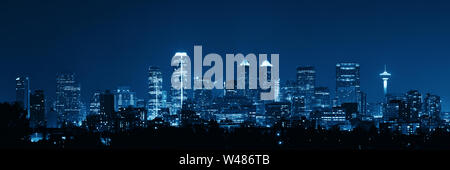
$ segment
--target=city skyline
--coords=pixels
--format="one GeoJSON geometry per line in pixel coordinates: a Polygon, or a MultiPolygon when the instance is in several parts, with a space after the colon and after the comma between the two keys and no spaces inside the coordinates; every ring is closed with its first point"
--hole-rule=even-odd
{"type": "MultiPolygon", "coordinates": [[[[318,88],[324,88],[331,89],[330,94],[330,98],[334,98],[338,97],[337,94],[338,87],[330,87],[324,86],[318,83],[315,83],[316,75],[316,71],[315,66],[298,66],[296,70],[297,70],[297,77],[294,77],[286,80],[281,79],[280,82],[281,80],[280,86],[284,88],[284,85],[290,81],[299,81],[301,78],[298,77],[299,75],[299,69],[305,69],[306,71],[311,70],[313,71],[313,78],[309,78],[304,81],[311,83],[310,81],[314,82],[312,88],[313,90],[315,85],[318,88]]],[[[102,89],[94,89],[92,93],[88,93],[87,96],[80,96],[81,99],[83,99],[87,98],[89,100],[82,100],[80,101],[85,104],[89,104],[92,99],[92,95],[94,95],[99,92],[102,92],[106,90],[114,91],[122,88],[126,88],[133,91],[135,88],[129,86],[125,84],[123,85],[117,85],[112,87],[114,88],[102,89]]],[[[46,99],[55,100],[56,100],[57,96],[56,98],[50,97],[50,98],[46,96],[53,96],[53,93],[45,90],[46,88],[33,88],[31,85],[29,88],[30,93],[36,90],[41,90],[45,93],[46,99]]],[[[167,77],[171,74],[168,75],[164,73],[161,72],[157,66],[149,66],[148,69],[150,69],[150,74],[152,69],[157,69],[157,72],[162,75],[158,75],[160,80],[155,80],[158,82],[164,82],[162,77],[167,77]]],[[[151,100],[148,95],[151,93],[149,89],[148,88],[144,95],[137,93],[132,95],[135,96],[139,96],[135,99],[141,99],[146,101],[150,99],[151,100]],[[142,96],[144,97],[139,97],[142,96]]],[[[393,94],[395,95],[400,94],[404,94],[411,90],[416,90],[418,89],[409,88],[405,87],[404,91],[398,92],[393,92],[390,90],[390,86],[387,87],[387,88],[389,92],[386,94],[393,94]]],[[[165,86],[166,85],[158,85],[163,87],[158,87],[158,94],[162,96],[162,92],[161,89],[166,92],[171,92],[171,85],[165,86]]],[[[73,79],[78,83],[77,85],[81,87],[83,85],[79,83],[80,77],[77,77],[75,73],[60,73],[59,76],[62,75],[69,75],[73,76],[72,80],[73,79]]],[[[26,83],[31,84],[33,79],[28,76],[24,75],[19,75],[18,73],[18,77],[14,78],[16,79],[16,84],[17,86],[17,81],[21,79],[26,78],[28,82],[26,83]]],[[[373,103],[384,102],[385,98],[384,97],[379,99],[374,99],[369,96],[366,98],[368,98],[367,103],[373,103]]],[[[384,95],[384,82],[383,80],[379,80],[378,85],[379,83],[381,93],[384,95]]],[[[306,85],[301,83],[297,82],[296,87],[297,85],[298,90],[303,91],[304,85],[306,88],[306,85]]],[[[445,102],[441,99],[442,107],[442,112],[446,112],[448,111],[443,108],[449,107],[450,107],[450,106],[446,106],[445,102]]],[[[427,92],[422,91],[418,90],[419,92],[420,93],[424,96],[429,93],[437,95],[441,97],[440,94],[427,92]]],[[[152,73],[148,79],[147,86],[151,87],[148,83],[151,81],[150,77],[154,77],[152,73]]],[[[13,99],[9,101],[1,101],[4,102],[12,102],[16,101],[16,98],[13,99]]],[[[311,107],[310,104],[306,104],[307,107],[311,107]]],[[[342,62],[337,64],[336,67],[338,67],[337,65],[343,64],[342,63],[342,62]]],[[[358,63],[354,63],[358,65],[358,70],[360,66],[358,63]]],[[[219,90],[221,89],[213,89],[213,91],[219,90]]],[[[309,84],[307,88],[311,88],[309,84]]],[[[190,90],[186,90],[189,91],[193,91],[192,89],[190,90]]],[[[161,99],[161,96],[157,97],[161,99]]],[[[192,97],[193,96],[189,96],[188,98],[192,97]]],[[[354,99],[355,101],[354,102],[356,102],[356,98],[354,99]]],[[[349,102],[353,102],[354,101],[347,101],[349,102]]],[[[248,72],[247,74],[246,78],[247,76],[248,78],[248,72]]],[[[57,84],[57,81],[54,82],[57,84]]],[[[190,83],[193,85],[193,82],[190,83]]],[[[311,93],[315,93],[313,92],[308,92],[311,93]]],[[[344,63],[346,64],[346,62],[343,62],[344,63]]],[[[57,78],[55,79],[58,79],[58,75],[57,78]]],[[[54,93],[57,94],[58,92],[54,93]]],[[[388,75],[391,76],[393,75],[388,75]]],[[[391,81],[393,80],[388,80],[391,81]]],[[[312,109],[307,109],[310,110],[312,109]]],[[[154,115],[153,118],[155,117],[154,115]]]]}
{"type": "MultiPolygon", "coordinates": [[[[83,126],[92,121],[92,116],[103,116],[100,120],[119,119],[108,116],[127,113],[132,109],[137,109],[142,121],[153,121],[159,118],[178,128],[183,119],[196,122],[200,120],[215,120],[225,124],[229,121],[238,124],[262,127],[276,125],[281,115],[281,121],[285,119],[292,122],[304,117],[309,120],[320,120],[320,125],[328,128],[335,123],[342,129],[352,129],[355,124],[350,125],[349,120],[379,122],[381,117],[384,123],[413,123],[407,127],[413,126],[422,127],[416,122],[427,121],[437,123],[447,121],[447,117],[441,117],[448,113],[442,110],[442,100],[438,94],[422,93],[416,89],[411,89],[404,93],[387,93],[386,78],[392,76],[386,70],[381,74],[384,100],[375,102],[368,102],[366,93],[360,88],[360,63],[336,63],[336,88],[333,96],[328,87],[316,86],[316,68],[311,66],[299,66],[296,70],[296,81],[288,80],[274,87],[276,92],[272,100],[260,100],[255,93],[266,91],[259,87],[255,89],[247,89],[250,82],[248,68],[249,64],[243,65],[246,59],[241,62],[237,60],[233,62],[237,67],[242,67],[246,70],[244,75],[234,74],[235,78],[224,83],[234,80],[234,89],[184,89],[178,89],[162,86],[163,74],[157,66],[150,66],[148,70],[148,98],[138,98],[132,88],[125,86],[118,86],[112,93],[110,89],[97,89],[89,102],[82,102],[81,97],[81,86],[76,75],[72,73],[64,73],[56,75],[56,100],[45,98],[46,94],[41,89],[33,89],[29,87],[29,77],[19,76],[15,79],[16,85],[16,101],[28,112],[27,116],[30,120],[30,127],[36,128],[36,125],[50,127],[83,126]],[[237,83],[238,79],[243,80],[245,89],[237,89],[237,83]],[[184,111],[191,111],[196,114],[189,116],[185,115],[184,111]],[[223,90],[224,94],[216,93],[223,90]]],[[[182,73],[188,75],[181,69],[187,65],[180,64],[174,65],[174,75],[182,73]]],[[[99,125],[100,129],[111,129],[110,125],[99,125]]],[[[426,127],[430,126],[434,128],[434,124],[422,124],[426,127]]],[[[181,76],[182,82],[193,82],[184,80],[181,76]]],[[[409,130],[402,133],[410,133],[409,130]]],[[[271,75],[270,70],[267,75],[271,75]]],[[[175,55],[179,55],[178,51],[175,55]]]]}
{"type": "Polygon", "coordinates": [[[11,159],[30,158],[21,162],[35,166],[59,164],[89,166],[98,162],[102,167],[123,162],[128,167],[143,165],[147,167],[210,168],[278,168],[279,164],[294,167],[315,165],[312,160],[332,165],[355,165],[363,160],[382,165],[409,165],[418,162],[437,163],[441,162],[422,151],[443,152],[450,150],[450,1],[446,0],[152,0],[81,0],[77,1],[39,0],[0,0],[0,147],[11,159]],[[397,158],[405,158],[414,163],[404,163],[397,158]]]}
{"type": "Polygon", "coordinates": [[[441,165],[447,157],[434,153],[450,151],[450,33],[450,0],[126,0],[0,0],[0,148],[7,156],[6,162],[38,168],[74,166],[106,168],[119,165],[131,168],[142,166],[152,169],[156,167],[175,168],[255,168],[304,167],[322,165],[358,167],[399,165],[404,168],[418,164],[441,165]]]}
{"type": "MultiPolygon", "coordinates": [[[[222,55],[226,52],[259,53],[280,53],[280,80],[295,79],[297,66],[314,66],[316,70],[316,83],[321,86],[329,87],[333,93],[335,85],[335,64],[341,62],[353,62],[361,64],[361,90],[367,93],[368,100],[382,100],[383,94],[382,83],[378,74],[382,72],[386,64],[392,76],[389,81],[390,93],[404,93],[410,89],[416,89],[423,93],[439,94],[443,101],[444,111],[450,111],[450,80],[441,77],[450,74],[448,67],[450,51],[448,50],[450,35],[449,15],[445,7],[450,2],[434,1],[378,1],[374,2],[351,1],[326,3],[303,1],[288,1],[274,5],[269,1],[261,1],[257,3],[234,1],[218,2],[190,1],[175,1],[132,2],[106,1],[86,2],[56,2],[51,5],[37,2],[22,3],[13,1],[1,2],[0,11],[3,26],[0,30],[0,56],[3,60],[0,64],[0,101],[14,101],[14,83],[7,83],[16,78],[17,74],[29,74],[32,89],[43,89],[50,97],[55,98],[55,75],[60,72],[75,72],[80,79],[82,101],[87,102],[96,89],[114,89],[118,86],[130,86],[140,98],[144,98],[148,89],[147,71],[149,66],[154,65],[159,66],[164,74],[163,80],[170,80],[170,59],[175,52],[182,51],[192,54],[194,45],[204,45],[204,53],[216,52],[222,55]],[[77,11],[82,8],[84,13],[77,11]]],[[[163,86],[168,87],[171,81],[164,81],[163,86]]]]}

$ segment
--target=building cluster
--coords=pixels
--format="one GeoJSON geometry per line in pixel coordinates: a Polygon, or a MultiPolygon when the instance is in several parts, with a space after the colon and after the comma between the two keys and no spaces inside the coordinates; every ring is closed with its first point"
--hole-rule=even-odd
{"type": "MultiPolygon", "coordinates": [[[[304,126],[326,129],[336,127],[342,130],[350,130],[362,124],[370,124],[380,129],[395,131],[399,131],[404,134],[415,134],[419,128],[430,131],[439,127],[447,128],[449,124],[449,114],[441,112],[441,100],[439,96],[431,94],[422,95],[418,90],[411,90],[401,94],[388,93],[387,83],[391,75],[386,71],[380,74],[383,84],[385,98],[381,101],[373,103],[367,102],[367,95],[360,88],[360,65],[356,63],[337,63],[336,68],[336,89],[321,86],[316,84],[316,71],[314,67],[308,66],[297,67],[296,80],[287,80],[276,89],[276,96],[274,101],[259,100],[260,89],[225,89],[221,90],[213,89],[175,89],[163,90],[163,74],[160,68],[151,65],[148,70],[148,93],[145,99],[139,99],[130,87],[119,87],[115,90],[97,91],[93,93],[89,103],[83,103],[81,99],[81,87],[73,73],[58,74],[56,78],[56,100],[47,99],[42,90],[31,91],[29,77],[18,76],[16,80],[16,99],[27,111],[31,129],[43,128],[82,127],[95,132],[120,132],[157,125],[176,126],[182,126],[208,123],[212,120],[216,121],[223,128],[248,127],[289,127],[304,126]]],[[[244,78],[247,88],[249,80],[248,71],[249,64],[244,62],[237,66],[246,67],[245,77],[237,77],[237,81],[244,78]]]]}

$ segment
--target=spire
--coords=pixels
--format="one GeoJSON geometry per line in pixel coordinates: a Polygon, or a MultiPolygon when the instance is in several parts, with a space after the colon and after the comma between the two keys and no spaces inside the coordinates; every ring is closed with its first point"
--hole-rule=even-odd
{"type": "Polygon", "coordinates": [[[260,67],[272,67],[272,65],[269,61],[265,60],[264,60],[261,65],[260,67]]]}
{"type": "Polygon", "coordinates": [[[250,64],[245,58],[240,64],[240,66],[250,66],[250,64]]]}
{"type": "Polygon", "coordinates": [[[380,76],[382,76],[382,78],[390,78],[388,77],[392,75],[391,74],[387,72],[387,67],[385,64],[385,69],[383,73],[380,73],[380,76]]]}

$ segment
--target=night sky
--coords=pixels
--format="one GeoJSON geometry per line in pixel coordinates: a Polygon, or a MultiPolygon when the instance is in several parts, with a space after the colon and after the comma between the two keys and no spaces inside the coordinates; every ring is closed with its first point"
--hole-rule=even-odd
{"type": "Polygon", "coordinates": [[[63,1],[15,1],[1,0],[0,8],[0,102],[15,100],[15,78],[19,73],[30,76],[32,89],[43,89],[48,97],[55,97],[56,77],[57,72],[75,72],[81,84],[83,101],[88,102],[94,90],[114,89],[118,86],[128,85],[142,98],[146,97],[148,66],[157,65],[163,69],[165,88],[169,88],[172,71],[170,60],[176,51],[187,51],[193,60],[193,45],[203,45],[203,53],[218,53],[225,59],[225,53],[280,53],[280,75],[282,80],[295,79],[296,67],[310,65],[315,66],[317,71],[317,86],[328,86],[333,92],[335,88],[335,65],[339,62],[357,62],[361,64],[361,89],[368,93],[368,101],[381,101],[383,93],[381,80],[378,75],[384,70],[384,64],[387,64],[388,70],[393,75],[389,83],[390,92],[403,93],[411,89],[418,89],[423,95],[428,92],[443,96],[443,111],[450,111],[450,26],[450,1],[391,1],[360,1],[324,1],[320,0],[300,1],[174,1],[167,0],[154,1],[63,1]]]}

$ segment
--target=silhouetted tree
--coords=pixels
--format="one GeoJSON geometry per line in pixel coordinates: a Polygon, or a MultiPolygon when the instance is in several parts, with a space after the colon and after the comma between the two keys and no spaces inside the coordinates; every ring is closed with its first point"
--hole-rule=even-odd
{"type": "Polygon", "coordinates": [[[17,103],[12,104],[6,103],[0,103],[0,116],[1,114],[0,123],[0,135],[2,136],[0,142],[1,142],[0,147],[12,147],[21,146],[28,141],[28,137],[31,132],[29,128],[29,123],[26,117],[26,111],[17,103]]]}

